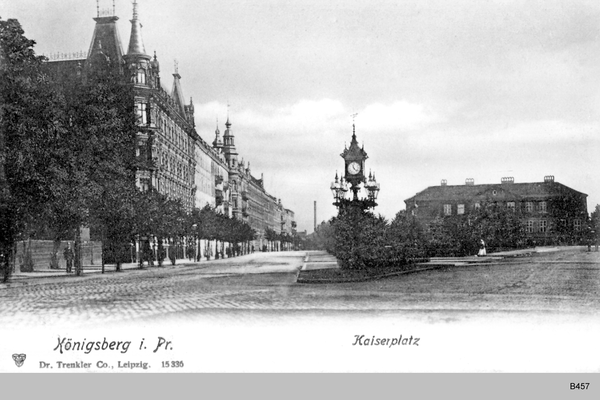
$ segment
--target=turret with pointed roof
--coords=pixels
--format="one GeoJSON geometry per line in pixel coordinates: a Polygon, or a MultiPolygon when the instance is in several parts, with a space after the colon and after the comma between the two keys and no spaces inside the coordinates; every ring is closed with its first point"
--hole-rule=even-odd
{"type": "Polygon", "coordinates": [[[212,144],[214,148],[218,150],[219,151],[221,151],[223,147],[223,141],[220,135],[220,131],[218,125],[218,121],[217,119],[217,124],[215,132],[215,138],[212,144]]]}
{"type": "Polygon", "coordinates": [[[231,129],[231,123],[228,116],[225,126],[227,127],[224,133],[223,140],[224,142],[223,147],[226,159],[230,168],[234,170],[237,166],[237,156],[238,154],[235,145],[234,137],[233,133],[231,129]]]}
{"type": "Polygon", "coordinates": [[[87,58],[87,67],[89,71],[94,65],[94,61],[100,60],[108,66],[117,70],[117,72],[122,73],[123,59],[123,53],[121,41],[118,29],[117,30],[116,22],[119,18],[115,15],[101,16],[99,12],[97,16],[94,20],[96,23],[87,58]]]}
{"type": "Polygon", "coordinates": [[[178,70],[178,64],[179,63],[175,62],[175,72],[173,75],[174,79],[171,94],[172,97],[175,101],[181,113],[185,115],[185,103],[180,81],[181,77],[178,70]]]}
{"type": "Polygon", "coordinates": [[[134,0],[133,5],[133,17],[130,21],[132,25],[131,30],[129,45],[127,55],[131,57],[136,56],[149,60],[150,56],[146,54],[141,33],[142,26],[139,19],[138,6],[137,0],[134,0]]]}
{"type": "Polygon", "coordinates": [[[159,64],[156,58],[156,52],[154,55],[154,60],[151,61],[152,57],[146,53],[145,47],[143,42],[142,33],[142,27],[139,15],[137,0],[133,1],[133,15],[131,21],[131,26],[130,39],[127,53],[124,57],[131,82],[137,85],[153,87],[159,87],[159,64]]]}

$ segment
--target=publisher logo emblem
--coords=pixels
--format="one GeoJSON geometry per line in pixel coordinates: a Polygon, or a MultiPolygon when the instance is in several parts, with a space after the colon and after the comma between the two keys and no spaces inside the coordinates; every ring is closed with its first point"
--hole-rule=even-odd
{"type": "Polygon", "coordinates": [[[13,354],[12,357],[17,367],[21,367],[23,364],[26,358],[26,354],[13,354]]]}

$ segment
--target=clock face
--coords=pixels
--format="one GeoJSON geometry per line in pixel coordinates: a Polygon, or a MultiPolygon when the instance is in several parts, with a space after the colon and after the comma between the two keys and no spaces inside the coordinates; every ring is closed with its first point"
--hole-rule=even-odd
{"type": "Polygon", "coordinates": [[[353,162],[349,164],[347,168],[349,174],[350,173],[351,175],[355,175],[359,173],[361,169],[361,168],[360,164],[356,162],[353,162]]]}

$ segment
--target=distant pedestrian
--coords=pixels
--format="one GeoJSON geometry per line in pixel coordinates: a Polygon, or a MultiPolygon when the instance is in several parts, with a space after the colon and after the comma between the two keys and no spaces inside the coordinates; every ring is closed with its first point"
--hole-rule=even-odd
{"type": "Polygon", "coordinates": [[[64,250],[63,255],[66,261],[66,272],[71,274],[73,266],[74,254],[73,250],[71,248],[71,244],[67,242],[67,246],[64,250]]]}
{"type": "Polygon", "coordinates": [[[479,250],[478,255],[479,257],[484,256],[486,256],[486,247],[485,243],[483,239],[480,239],[479,246],[479,250]]]}

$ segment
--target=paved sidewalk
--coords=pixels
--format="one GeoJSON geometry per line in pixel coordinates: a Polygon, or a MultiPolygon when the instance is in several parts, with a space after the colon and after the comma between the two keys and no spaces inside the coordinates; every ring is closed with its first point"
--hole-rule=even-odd
{"type": "MultiPolygon", "coordinates": [[[[77,277],[75,273],[67,273],[65,269],[39,269],[32,272],[13,272],[10,277],[7,283],[0,283],[0,288],[15,285],[20,285],[35,282],[60,281],[60,278],[67,280],[73,278],[91,277],[103,275],[101,265],[88,265],[83,267],[81,276],[77,277]]],[[[173,266],[170,261],[164,262],[162,267],[158,267],[156,263],[152,266],[145,264],[143,268],[140,268],[138,263],[125,263],[121,265],[121,271],[118,273],[129,271],[149,271],[163,269],[174,269],[184,267],[190,267],[194,266],[203,267],[218,263],[229,259],[221,259],[217,260],[213,259],[209,261],[203,260],[199,262],[186,260],[177,260],[177,264],[173,266]]],[[[117,272],[115,264],[105,264],[105,275],[110,275],[117,272]]],[[[245,256],[239,256],[234,258],[240,258],[245,256]]]]}
{"type": "MultiPolygon", "coordinates": [[[[161,271],[195,268],[200,269],[204,272],[214,272],[218,274],[258,273],[279,272],[286,271],[289,266],[298,270],[303,264],[295,265],[290,264],[289,257],[297,252],[285,251],[281,252],[259,252],[233,257],[221,259],[202,260],[198,262],[185,259],[177,260],[176,265],[172,265],[170,260],[166,260],[160,268],[156,263],[152,266],[145,265],[140,269],[138,263],[128,263],[122,264],[120,274],[124,272],[137,273],[148,271],[161,271]],[[262,260],[266,257],[274,257],[282,262],[278,263],[269,262],[263,265],[262,260]],[[243,266],[238,265],[240,261],[244,263],[243,266]],[[231,267],[232,262],[238,266],[231,267]],[[282,265],[286,268],[281,269],[282,265]]],[[[69,281],[73,279],[82,279],[103,276],[113,276],[116,272],[116,264],[107,264],[103,275],[101,265],[87,265],[83,267],[82,275],[78,277],[73,273],[66,273],[66,269],[39,269],[33,272],[13,272],[7,283],[0,283],[0,288],[38,283],[69,281]]]]}

